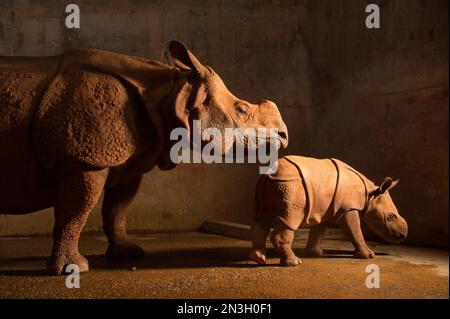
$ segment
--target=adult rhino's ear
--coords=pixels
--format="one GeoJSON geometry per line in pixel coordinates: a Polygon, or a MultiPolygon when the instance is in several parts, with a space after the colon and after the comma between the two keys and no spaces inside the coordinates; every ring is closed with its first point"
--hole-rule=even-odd
{"type": "Polygon", "coordinates": [[[382,184],[381,183],[380,189],[380,193],[384,193],[390,189],[391,189],[397,185],[399,181],[398,179],[394,181],[392,178],[388,177],[387,176],[382,184]]]}
{"type": "Polygon", "coordinates": [[[177,67],[183,70],[187,70],[195,72],[201,75],[205,72],[205,68],[194,55],[192,52],[190,52],[184,44],[176,40],[172,40],[165,46],[164,51],[164,56],[168,61],[170,65],[177,67]]]}

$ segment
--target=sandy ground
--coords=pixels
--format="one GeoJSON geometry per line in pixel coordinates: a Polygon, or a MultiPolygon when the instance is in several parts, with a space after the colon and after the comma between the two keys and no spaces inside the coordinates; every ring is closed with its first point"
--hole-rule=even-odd
{"type": "MultiPolygon", "coordinates": [[[[91,271],[81,276],[79,289],[66,289],[66,276],[52,277],[45,275],[45,260],[51,249],[51,237],[0,237],[0,298],[445,298],[449,298],[448,265],[448,251],[370,243],[377,256],[374,260],[359,260],[351,258],[352,248],[348,242],[335,239],[326,239],[323,244],[326,255],[318,259],[302,257],[303,264],[294,268],[279,267],[273,249],[268,251],[269,258],[267,266],[257,266],[247,259],[250,242],[221,236],[202,233],[181,233],[177,234],[136,234],[131,237],[146,249],[146,256],[140,259],[113,263],[106,261],[103,254],[107,246],[106,238],[100,234],[83,234],[79,250],[89,259],[91,271]],[[368,264],[377,264],[380,270],[380,288],[368,289],[364,283],[368,275],[365,271],[368,264]]],[[[296,251],[301,258],[304,239],[295,239],[296,251]]]]}

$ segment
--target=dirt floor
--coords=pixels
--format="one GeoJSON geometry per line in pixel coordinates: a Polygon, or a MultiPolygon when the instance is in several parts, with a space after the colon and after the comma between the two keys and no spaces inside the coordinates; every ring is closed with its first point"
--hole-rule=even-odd
{"type": "MultiPolygon", "coordinates": [[[[330,238],[324,241],[325,257],[320,259],[302,258],[303,264],[294,268],[279,267],[273,250],[269,250],[269,265],[261,267],[247,260],[250,242],[221,236],[202,233],[181,233],[177,234],[141,234],[133,235],[134,240],[145,248],[147,256],[138,260],[116,263],[106,261],[103,254],[107,245],[106,238],[100,234],[83,234],[79,249],[90,261],[90,272],[81,276],[79,289],[66,289],[64,276],[52,277],[45,275],[45,260],[51,249],[51,237],[0,237],[0,298],[445,298],[449,298],[448,263],[448,251],[369,243],[378,256],[372,260],[359,260],[351,258],[352,248],[348,242],[330,238]],[[368,264],[377,264],[380,270],[380,288],[366,289],[365,281],[368,274],[365,270],[368,264]]],[[[295,246],[297,253],[301,258],[304,241],[296,238],[295,246]]]]}

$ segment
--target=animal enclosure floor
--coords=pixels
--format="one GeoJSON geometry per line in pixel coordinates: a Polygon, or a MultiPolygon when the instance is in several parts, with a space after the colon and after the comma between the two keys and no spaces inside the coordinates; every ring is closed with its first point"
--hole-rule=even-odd
{"type": "Polygon", "coordinates": [[[45,275],[45,260],[51,249],[51,236],[27,237],[0,237],[0,298],[445,298],[449,298],[448,265],[448,251],[368,243],[378,256],[371,260],[358,260],[351,257],[352,247],[348,242],[334,239],[324,240],[325,257],[321,258],[302,258],[304,239],[297,239],[294,245],[296,252],[302,259],[302,265],[294,268],[279,267],[273,249],[268,250],[268,265],[258,267],[247,259],[251,242],[203,233],[178,233],[174,234],[138,234],[130,236],[146,249],[146,256],[140,259],[112,263],[106,260],[103,255],[107,245],[106,238],[100,234],[83,234],[80,244],[80,250],[89,260],[90,272],[81,276],[79,289],[68,289],[65,285],[66,280],[64,276],[53,277],[45,275]],[[380,270],[380,288],[368,289],[365,284],[368,275],[365,271],[368,264],[377,264],[380,270]]]}

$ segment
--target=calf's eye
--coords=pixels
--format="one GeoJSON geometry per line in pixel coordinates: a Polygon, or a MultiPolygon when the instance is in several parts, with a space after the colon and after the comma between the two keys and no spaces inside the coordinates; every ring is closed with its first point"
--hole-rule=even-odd
{"type": "Polygon", "coordinates": [[[396,220],[397,218],[397,217],[394,213],[390,213],[386,216],[388,217],[386,218],[388,222],[392,222],[396,220]]]}

